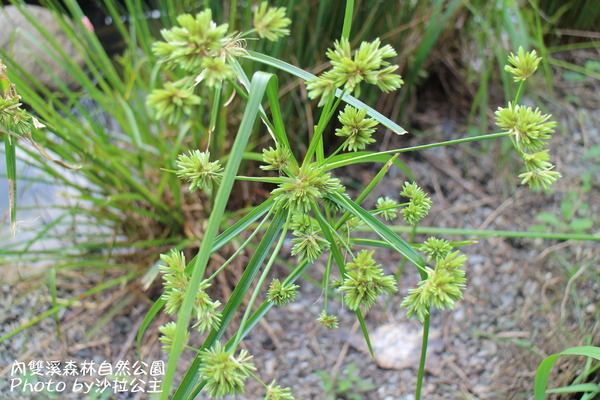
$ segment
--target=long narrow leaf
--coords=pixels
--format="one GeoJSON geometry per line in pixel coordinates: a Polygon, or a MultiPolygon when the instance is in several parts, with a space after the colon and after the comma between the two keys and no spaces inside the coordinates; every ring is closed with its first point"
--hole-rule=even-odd
{"type": "Polygon", "coordinates": [[[171,391],[171,387],[179,358],[183,350],[183,341],[191,316],[194,300],[202,279],[211,254],[211,250],[219,229],[228,199],[248,141],[258,114],[259,107],[267,86],[274,75],[261,72],[256,72],[253,76],[250,87],[248,102],[235,140],[230,152],[230,157],[227,163],[218,192],[215,198],[214,207],[208,221],[203,240],[197,257],[193,260],[192,269],[189,285],[178,314],[177,325],[173,338],[173,342],[163,382],[163,390],[160,398],[164,400],[169,398],[171,391]]]}
{"type": "Polygon", "coordinates": [[[550,356],[543,360],[539,366],[536,373],[534,387],[534,396],[535,400],[544,400],[547,385],[552,367],[560,355],[574,355],[590,357],[600,360],[600,347],[588,346],[580,346],[567,349],[559,353],[550,356]]]}
{"type": "Polygon", "coordinates": [[[351,212],[362,220],[375,232],[384,240],[390,244],[393,248],[409,260],[418,268],[422,277],[426,277],[424,272],[425,262],[415,250],[405,241],[401,238],[388,227],[368,212],[351,200],[340,194],[331,194],[330,199],[345,209],[351,212]]]}
{"type": "MultiPolygon", "coordinates": [[[[252,282],[256,276],[263,262],[269,254],[271,247],[275,241],[287,217],[287,211],[279,210],[275,216],[244,272],[223,310],[219,329],[213,330],[208,336],[203,344],[202,348],[208,348],[223,336],[231,321],[238,309],[252,282]]],[[[173,400],[187,398],[196,384],[198,379],[200,360],[199,356],[196,356],[183,379],[179,387],[173,396],[173,400]]]]}
{"type": "MultiPolygon", "coordinates": [[[[336,243],[334,230],[322,215],[315,201],[312,204],[313,211],[321,228],[321,230],[326,238],[331,244],[330,250],[332,253],[339,270],[340,276],[345,277],[345,264],[343,256],[339,248],[334,244],[336,243]]],[[[362,333],[370,353],[372,357],[374,357],[374,353],[365,322],[360,307],[354,311],[360,324],[362,333]]]]}
{"type": "MultiPolygon", "coordinates": [[[[273,196],[255,208],[229,228],[222,233],[215,239],[211,252],[211,254],[217,251],[232,239],[245,230],[253,223],[272,208],[273,204],[273,196]]],[[[153,304],[153,305],[145,317],[141,325],[137,335],[137,345],[138,355],[141,348],[141,341],[146,330],[156,315],[160,310],[166,301],[160,298],[153,304]]],[[[195,262],[193,258],[186,269],[187,272],[191,271],[191,266],[195,264],[195,262]]],[[[151,268],[158,270],[158,263],[151,268]]]]}
{"type": "Polygon", "coordinates": [[[9,188],[8,197],[9,195],[9,203],[10,217],[11,231],[15,233],[16,225],[16,208],[17,204],[16,185],[16,139],[12,138],[12,141],[9,133],[4,133],[5,153],[5,158],[9,188]]]}

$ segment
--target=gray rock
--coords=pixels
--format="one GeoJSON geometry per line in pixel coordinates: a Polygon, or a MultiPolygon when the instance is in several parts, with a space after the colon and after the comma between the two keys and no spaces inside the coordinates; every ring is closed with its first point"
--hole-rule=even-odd
{"type": "MultiPolygon", "coordinates": [[[[36,28],[14,5],[0,7],[0,47],[10,55],[12,59],[4,61],[12,70],[17,63],[46,87],[51,90],[57,89],[57,80],[70,85],[74,83],[72,75],[67,72],[55,58],[60,58],[57,52],[36,28]],[[52,75],[46,71],[44,66],[52,71],[52,75]]],[[[80,65],[82,64],[83,58],[72,42],[61,28],[56,16],[50,11],[42,7],[30,5],[25,7],[28,13],[47,31],[49,35],[57,41],[68,57],[80,65]]]]}

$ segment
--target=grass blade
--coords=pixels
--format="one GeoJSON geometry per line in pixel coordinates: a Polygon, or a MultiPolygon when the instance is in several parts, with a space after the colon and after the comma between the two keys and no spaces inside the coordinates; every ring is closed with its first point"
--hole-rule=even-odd
{"type": "Polygon", "coordinates": [[[384,240],[389,243],[392,247],[415,265],[421,274],[422,278],[426,278],[424,269],[425,263],[418,253],[405,241],[401,238],[388,227],[368,212],[351,200],[340,194],[331,194],[329,198],[336,203],[361,219],[375,232],[384,240]]]}
{"type": "MultiPolygon", "coordinates": [[[[249,213],[217,237],[214,242],[211,254],[215,252],[240,233],[248,228],[248,227],[271,209],[273,205],[273,198],[271,197],[264,202],[259,206],[256,207],[249,213]]],[[[159,298],[153,305],[145,317],[141,325],[137,335],[137,349],[139,354],[141,347],[141,342],[144,334],[147,328],[165,303],[165,300],[159,298]]],[[[195,262],[193,258],[186,269],[188,273],[191,269],[191,267],[195,262]]],[[[151,268],[157,270],[158,268],[159,261],[151,268]]]]}
{"type": "Polygon", "coordinates": [[[539,366],[536,373],[534,385],[534,396],[535,400],[544,400],[549,377],[552,367],[560,355],[575,355],[595,358],[595,359],[600,360],[600,347],[588,346],[580,346],[567,349],[561,352],[545,358],[539,366]]]}
{"type": "Polygon", "coordinates": [[[171,391],[171,387],[179,357],[183,350],[183,343],[184,335],[188,328],[193,306],[193,302],[201,282],[210,257],[213,244],[217,235],[231,190],[253,127],[256,120],[261,102],[267,86],[274,75],[258,71],[254,74],[251,82],[248,102],[226,166],[215,200],[213,209],[208,221],[204,236],[198,255],[192,262],[192,273],[190,279],[189,286],[178,314],[176,328],[164,378],[161,399],[165,400],[169,398],[171,391]]]}
{"type": "Polygon", "coordinates": [[[11,140],[10,134],[8,133],[4,133],[5,152],[5,159],[7,170],[7,175],[9,187],[9,206],[11,231],[14,233],[16,229],[16,208],[17,204],[16,189],[16,140],[11,140]]]}
{"type": "MultiPolygon", "coordinates": [[[[236,286],[223,310],[221,322],[220,326],[218,330],[213,330],[206,339],[202,348],[208,348],[223,336],[233,317],[240,305],[260,267],[269,253],[272,245],[275,241],[287,217],[287,210],[285,211],[280,211],[276,214],[243,274],[240,280],[236,286]]],[[[198,377],[200,360],[198,355],[189,368],[180,385],[173,397],[173,400],[188,398],[197,381],[198,377]]]]}
{"type": "MultiPolygon", "coordinates": [[[[316,202],[312,202],[312,207],[322,232],[326,238],[331,244],[330,250],[338,267],[341,277],[345,278],[345,265],[344,258],[340,250],[336,245],[335,234],[333,229],[326,220],[321,213],[316,202]]],[[[371,356],[374,358],[374,353],[365,322],[360,308],[354,311],[360,324],[363,335],[371,356]]]]}

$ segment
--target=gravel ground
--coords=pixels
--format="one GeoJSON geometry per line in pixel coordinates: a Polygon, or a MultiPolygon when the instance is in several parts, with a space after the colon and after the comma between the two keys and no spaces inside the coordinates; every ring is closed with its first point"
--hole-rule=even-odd
{"type": "MultiPolygon", "coordinates": [[[[536,367],[544,357],[572,346],[587,344],[600,345],[599,318],[600,247],[598,242],[494,237],[478,237],[477,243],[461,248],[469,258],[466,268],[468,281],[465,297],[452,312],[432,312],[431,339],[423,399],[529,399],[536,367]]],[[[536,193],[515,185],[518,165],[516,155],[498,143],[490,152],[479,151],[477,146],[435,149],[404,157],[419,182],[431,195],[435,206],[423,224],[442,227],[526,231],[541,211],[561,216],[561,209],[573,209],[578,218],[593,220],[592,232],[599,232],[600,158],[584,158],[588,150],[600,145],[600,103],[592,81],[557,86],[564,103],[549,107],[562,126],[553,139],[551,154],[563,176],[550,193],[536,193]]],[[[320,289],[302,280],[297,302],[271,312],[243,343],[253,356],[260,376],[267,383],[276,378],[279,385],[292,387],[296,399],[413,399],[420,344],[420,325],[405,318],[405,310],[398,307],[405,295],[417,283],[417,274],[408,266],[401,279],[399,294],[374,306],[365,318],[375,347],[375,360],[368,356],[353,313],[334,300],[330,309],[340,318],[340,329],[328,330],[315,323],[324,301],[320,289]],[[338,377],[335,386],[349,384],[348,391],[328,392],[322,388],[332,375],[338,377]]],[[[134,361],[135,334],[155,294],[136,287],[118,287],[99,296],[91,297],[60,312],[62,338],[58,341],[53,319],[47,318],[0,344],[0,391],[6,398],[33,399],[56,398],[39,393],[31,398],[9,390],[13,360],[57,360],[134,361]],[[95,333],[88,333],[119,303],[111,322],[95,333]]],[[[0,287],[4,307],[0,316],[0,336],[48,310],[50,295],[42,280],[19,282],[4,282],[0,287]]],[[[392,138],[389,147],[460,137],[465,128],[457,122],[422,126],[431,137],[392,138]]],[[[94,278],[73,273],[59,279],[60,298],[68,299],[94,285],[94,278]]],[[[583,367],[580,359],[566,358],[557,362],[551,386],[567,385],[583,367]]],[[[165,320],[153,325],[141,352],[145,360],[162,360],[154,328],[165,320]]],[[[404,179],[398,171],[387,176],[381,193],[396,197],[404,179]]],[[[387,269],[397,268],[399,256],[378,250],[375,257],[387,269]]],[[[254,381],[240,399],[263,399],[261,386],[254,381]]],[[[443,105],[428,112],[426,121],[445,121],[443,105]]],[[[371,169],[347,174],[355,179],[366,180],[376,172],[371,169]]],[[[113,398],[145,398],[149,395],[124,394],[113,398]]],[[[60,398],[83,398],[65,391],[60,398]]],[[[324,268],[318,262],[313,271],[324,268]]],[[[462,238],[447,236],[450,241],[462,238]]]]}

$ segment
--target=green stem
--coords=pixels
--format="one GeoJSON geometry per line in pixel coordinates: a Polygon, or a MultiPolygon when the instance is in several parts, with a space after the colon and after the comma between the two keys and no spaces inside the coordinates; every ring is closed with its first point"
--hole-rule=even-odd
{"type": "Polygon", "coordinates": [[[351,28],[352,18],[354,7],[354,0],[347,0],[346,2],[346,6],[344,18],[344,22],[342,32],[342,38],[348,39],[349,40],[351,28]]]}
{"type": "Polygon", "coordinates": [[[328,306],[329,282],[330,274],[333,262],[333,255],[330,251],[326,265],[325,272],[323,276],[322,288],[324,292],[324,309],[327,314],[328,312],[328,306]]]}
{"type": "Polygon", "coordinates": [[[288,217],[288,221],[284,225],[281,232],[280,237],[271,256],[266,265],[261,275],[247,307],[241,322],[231,349],[235,350],[239,344],[243,336],[242,335],[245,330],[245,325],[249,317],[252,313],[252,308],[257,298],[261,288],[282,247],[285,240],[288,227],[289,220],[291,217],[291,213],[288,217]]]}
{"type": "Polygon", "coordinates": [[[517,94],[515,95],[514,104],[518,104],[519,101],[524,89],[525,80],[521,80],[517,91],[517,94]]]}
{"type": "MultiPolygon", "coordinates": [[[[381,180],[389,170],[398,156],[397,154],[390,158],[390,159],[380,170],[358,197],[355,202],[360,205],[364,200],[372,191],[379,183],[381,180]]],[[[340,229],[344,222],[346,222],[353,214],[348,211],[346,211],[338,221],[335,226],[336,230],[340,229]]]]}
{"type": "MultiPolygon", "coordinates": [[[[379,152],[376,153],[358,156],[350,160],[354,161],[361,160],[368,161],[370,158],[385,155],[413,151],[458,144],[482,140],[496,139],[510,135],[510,132],[499,132],[501,133],[496,133],[471,137],[467,137],[453,140],[410,147],[379,152]]],[[[348,164],[349,159],[335,162],[327,164],[327,171],[348,164]]]]}
{"type": "Polygon", "coordinates": [[[236,180],[242,181],[246,181],[259,182],[266,183],[281,184],[282,182],[282,178],[280,177],[256,177],[244,176],[238,175],[237,177],[236,175],[236,180]]]}
{"type": "MultiPolygon", "coordinates": [[[[403,258],[396,273],[395,278],[398,283],[403,272],[406,262],[406,258],[403,258]]],[[[411,226],[411,228],[410,235],[408,243],[411,245],[413,245],[415,238],[417,225],[415,224],[411,226]]]]}
{"type": "Polygon", "coordinates": [[[273,207],[263,219],[255,229],[244,242],[228,260],[224,262],[222,266],[217,269],[206,281],[211,281],[233,261],[246,247],[263,227],[274,211],[273,207]]]}
{"type": "Polygon", "coordinates": [[[5,152],[5,159],[9,189],[8,193],[9,201],[10,225],[12,234],[16,234],[16,217],[17,195],[16,165],[16,138],[11,138],[10,133],[6,132],[4,134],[5,152]]]}
{"type": "MultiPolygon", "coordinates": [[[[561,240],[600,241],[600,235],[596,234],[586,234],[555,232],[540,232],[528,231],[524,232],[520,231],[498,230],[483,230],[455,228],[446,228],[425,226],[421,226],[416,229],[417,234],[453,235],[464,236],[474,236],[484,238],[494,236],[500,237],[523,238],[535,238],[561,240]]],[[[409,233],[411,228],[404,226],[391,226],[390,229],[396,233],[409,233]]],[[[359,227],[356,231],[371,230],[365,227],[359,227]]]]}
{"type": "Polygon", "coordinates": [[[238,11],[237,2],[237,0],[233,0],[230,4],[229,14],[229,28],[232,33],[235,29],[236,16],[238,11]]]}
{"type": "Polygon", "coordinates": [[[424,321],[423,326],[423,330],[422,345],[420,359],[418,374],[417,379],[417,385],[416,389],[415,400],[420,400],[424,374],[428,341],[430,322],[430,317],[429,308],[428,306],[427,314],[424,321]]]}
{"type": "Polygon", "coordinates": [[[306,154],[304,158],[303,164],[310,163],[317,149],[320,148],[322,151],[322,135],[325,128],[329,121],[330,111],[332,107],[335,100],[335,96],[333,94],[328,100],[322,110],[317,126],[315,127],[315,131],[311,140],[306,154]]]}

